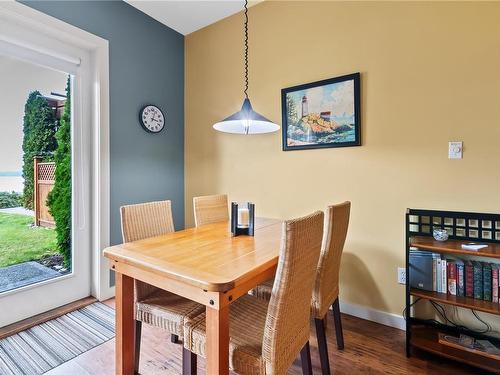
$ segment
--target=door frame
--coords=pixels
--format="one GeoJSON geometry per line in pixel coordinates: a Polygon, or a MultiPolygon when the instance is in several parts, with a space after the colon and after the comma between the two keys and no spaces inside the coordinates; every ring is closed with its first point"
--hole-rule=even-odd
{"type": "MultiPolygon", "coordinates": [[[[81,173],[90,184],[79,197],[75,197],[73,205],[81,204],[80,200],[88,199],[88,210],[78,213],[79,217],[73,219],[73,228],[83,228],[86,234],[85,247],[90,250],[89,265],[90,274],[84,276],[89,283],[87,296],[92,295],[101,301],[114,296],[114,287],[110,287],[108,263],[102,255],[102,250],[110,244],[110,208],[109,135],[109,52],[108,41],[22,4],[13,2],[0,2],[0,40],[20,45],[33,51],[48,59],[54,56],[60,61],[75,62],[70,53],[66,56],[56,49],[51,50],[43,40],[53,39],[74,50],[83,51],[87,63],[81,73],[84,78],[79,84],[81,100],[78,107],[83,108],[82,113],[75,113],[81,123],[91,125],[74,152],[82,152],[82,160],[88,152],[91,160],[84,162],[85,168],[81,173]],[[28,38],[18,34],[13,41],[8,30],[2,34],[2,27],[8,24],[16,24],[32,36],[28,38]],[[27,46],[25,40],[36,42],[27,46]],[[41,44],[36,44],[38,37],[41,44]]],[[[49,310],[48,304],[40,303],[22,308],[19,304],[31,305],[28,301],[32,290],[51,283],[50,288],[65,277],[58,278],[0,294],[0,305],[5,297],[16,304],[16,313],[18,317],[8,316],[0,319],[0,326],[49,310]]]]}

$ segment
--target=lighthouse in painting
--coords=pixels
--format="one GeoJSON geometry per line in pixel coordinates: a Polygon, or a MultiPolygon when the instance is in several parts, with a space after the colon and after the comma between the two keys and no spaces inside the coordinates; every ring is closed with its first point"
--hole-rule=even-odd
{"type": "Polygon", "coordinates": [[[306,96],[304,95],[302,98],[302,118],[308,115],[308,101],[306,96]]]}

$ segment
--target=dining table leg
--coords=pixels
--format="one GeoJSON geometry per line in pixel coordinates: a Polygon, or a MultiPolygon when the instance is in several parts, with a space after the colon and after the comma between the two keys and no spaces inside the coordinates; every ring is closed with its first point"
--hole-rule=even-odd
{"type": "Polygon", "coordinates": [[[116,315],[116,351],[115,355],[116,359],[116,375],[134,375],[135,349],[135,330],[134,307],[134,279],[120,273],[116,273],[115,293],[116,315]]]}
{"type": "Polygon", "coordinates": [[[219,309],[208,307],[206,309],[206,332],[207,338],[206,359],[207,361],[206,366],[208,375],[229,375],[229,306],[226,306],[219,309]]]}

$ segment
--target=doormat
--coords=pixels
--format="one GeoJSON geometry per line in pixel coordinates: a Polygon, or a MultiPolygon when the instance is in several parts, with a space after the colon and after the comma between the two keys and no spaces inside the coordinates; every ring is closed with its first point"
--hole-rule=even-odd
{"type": "Polygon", "coordinates": [[[80,309],[0,340],[0,374],[31,375],[42,374],[111,339],[115,337],[115,311],[110,306],[97,302],[80,309]]]}

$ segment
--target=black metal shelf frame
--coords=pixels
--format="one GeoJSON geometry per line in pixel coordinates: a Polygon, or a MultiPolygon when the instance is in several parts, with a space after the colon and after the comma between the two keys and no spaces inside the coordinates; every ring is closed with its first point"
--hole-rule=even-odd
{"type": "Polygon", "coordinates": [[[492,337],[475,333],[472,331],[461,329],[443,324],[439,324],[416,318],[411,316],[411,305],[409,256],[411,245],[411,237],[416,236],[423,236],[432,237],[432,231],[437,228],[446,229],[450,239],[479,242],[500,243],[500,214],[449,211],[417,209],[407,209],[405,223],[406,231],[406,285],[405,302],[406,320],[406,354],[408,358],[411,354],[411,329],[413,324],[426,325],[430,325],[448,332],[452,332],[456,334],[462,333],[479,338],[485,338],[500,345],[500,340],[492,337]]]}

